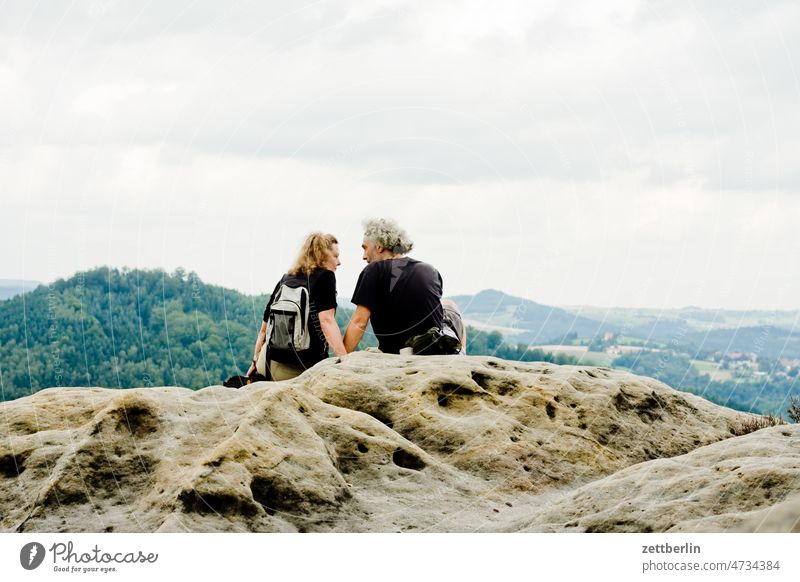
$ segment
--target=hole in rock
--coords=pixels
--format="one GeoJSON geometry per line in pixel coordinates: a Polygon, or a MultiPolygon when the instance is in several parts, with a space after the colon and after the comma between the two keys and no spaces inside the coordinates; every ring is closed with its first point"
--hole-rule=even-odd
{"type": "Polygon", "coordinates": [[[414,454],[399,448],[394,451],[392,459],[395,465],[405,468],[417,471],[421,471],[426,466],[423,460],[418,457],[414,454]]]}
{"type": "Polygon", "coordinates": [[[78,504],[83,504],[89,501],[88,497],[85,491],[77,489],[70,489],[65,486],[56,485],[47,495],[43,501],[43,505],[47,507],[58,507],[63,505],[78,504]]]}
{"type": "Polygon", "coordinates": [[[437,401],[440,406],[445,407],[449,406],[453,397],[473,397],[479,395],[469,387],[453,382],[444,382],[433,387],[437,393],[437,401]]]}
{"type": "Polygon", "coordinates": [[[393,422],[390,416],[385,409],[382,408],[371,412],[366,412],[371,416],[389,428],[393,430],[393,422]]]}
{"type": "Polygon", "coordinates": [[[223,492],[209,492],[201,493],[193,489],[185,490],[178,496],[178,500],[182,503],[186,512],[203,514],[210,513],[216,513],[224,515],[239,514],[250,516],[256,514],[256,507],[251,503],[244,502],[240,497],[223,492]]]}
{"type": "Polygon", "coordinates": [[[19,455],[8,454],[4,456],[0,457],[0,476],[8,478],[13,478],[21,475],[25,468],[24,463],[25,459],[19,455]]]}
{"type": "Polygon", "coordinates": [[[118,418],[117,426],[118,430],[125,430],[135,437],[141,437],[157,431],[158,425],[158,420],[155,414],[149,409],[140,405],[133,405],[129,407],[123,407],[115,411],[118,418]]]}
{"type": "Polygon", "coordinates": [[[297,511],[300,503],[304,500],[302,495],[287,484],[279,483],[278,481],[259,476],[255,476],[250,484],[251,492],[255,501],[262,505],[269,515],[273,515],[278,511],[297,511]]]}
{"type": "Polygon", "coordinates": [[[471,377],[474,382],[484,389],[489,390],[489,381],[491,380],[491,376],[485,374],[478,371],[474,371],[471,373],[471,377]]]}

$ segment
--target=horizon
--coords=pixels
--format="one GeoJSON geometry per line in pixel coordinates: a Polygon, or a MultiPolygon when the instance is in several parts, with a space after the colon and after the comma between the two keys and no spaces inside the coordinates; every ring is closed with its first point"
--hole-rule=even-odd
{"type": "MultiPolygon", "coordinates": [[[[543,303],[532,298],[511,293],[495,287],[487,287],[471,293],[460,292],[443,294],[443,297],[474,296],[486,292],[498,292],[513,298],[531,302],[547,307],[552,307],[568,311],[580,309],[598,309],[617,310],[680,311],[695,310],[725,312],[778,312],[791,313],[800,311],[800,307],[783,309],[763,308],[765,307],[737,308],[706,307],[695,305],[688,305],[669,307],[637,306],[625,306],[619,305],[609,306],[590,303],[577,305],[551,304],[543,303]]],[[[48,286],[58,280],[68,280],[82,273],[100,269],[115,269],[121,272],[125,269],[129,271],[139,270],[146,271],[161,271],[172,277],[177,269],[182,269],[186,275],[194,272],[203,284],[214,285],[238,292],[251,297],[269,293],[274,284],[268,285],[261,291],[253,292],[243,289],[210,281],[204,278],[200,273],[181,267],[168,271],[160,267],[135,267],[102,265],[74,272],[70,275],[57,277],[49,281],[41,281],[28,279],[0,278],[0,287],[10,287],[25,283],[35,283],[41,285],[48,286]]],[[[350,296],[338,292],[339,300],[350,302],[350,296]]],[[[31,292],[35,286],[24,292],[31,292]]],[[[4,301],[10,298],[0,300],[4,301]]]]}

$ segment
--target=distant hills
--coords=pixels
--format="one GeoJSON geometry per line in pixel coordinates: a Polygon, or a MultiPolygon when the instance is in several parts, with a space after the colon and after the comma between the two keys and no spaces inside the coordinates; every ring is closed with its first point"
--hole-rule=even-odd
{"type": "MultiPolygon", "coordinates": [[[[53,386],[99,386],[117,388],[169,385],[197,388],[221,382],[248,369],[267,295],[252,296],[202,282],[195,273],[99,268],[31,289],[33,282],[15,282],[26,294],[0,301],[0,397],[6,401],[53,386]]],[[[547,306],[494,290],[452,297],[462,309],[468,327],[468,354],[492,355],[509,360],[571,362],[593,362],[592,357],[602,356],[602,363],[656,378],[676,388],[695,392],[722,404],[746,410],[783,411],[788,394],[797,393],[800,370],[800,338],[796,326],[800,312],[729,311],[688,308],[669,310],[547,306]]],[[[352,313],[352,304],[342,299],[336,317],[342,329],[352,313]]],[[[375,344],[375,337],[367,333],[361,347],[375,344]]]]}
{"type": "Polygon", "coordinates": [[[676,322],[686,326],[695,331],[705,331],[749,327],[772,326],[788,330],[797,329],[800,324],[800,311],[739,310],[707,309],[692,306],[674,309],[634,308],[608,308],[577,306],[575,307],[563,307],[568,311],[581,314],[592,319],[604,319],[617,326],[634,330],[638,333],[647,333],[648,328],[655,322],[662,321],[676,322]]]}
{"type": "Polygon", "coordinates": [[[474,295],[460,295],[452,297],[459,305],[467,322],[479,329],[498,330],[511,340],[535,345],[567,343],[571,337],[590,338],[601,336],[608,332],[640,340],[645,347],[658,348],[666,345],[699,352],[728,351],[755,352],[764,357],[779,358],[800,358],[800,311],[741,311],[702,309],[695,307],[668,310],[624,308],[568,307],[562,308],[544,305],[495,290],[486,290],[474,295]]]}
{"type": "Polygon", "coordinates": [[[474,295],[459,295],[451,297],[459,306],[466,321],[478,329],[497,330],[513,341],[534,344],[547,344],[562,343],[569,334],[576,334],[580,337],[593,337],[608,331],[614,331],[616,326],[569,312],[561,308],[543,305],[529,300],[505,294],[501,291],[490,289],[474,295]]]}

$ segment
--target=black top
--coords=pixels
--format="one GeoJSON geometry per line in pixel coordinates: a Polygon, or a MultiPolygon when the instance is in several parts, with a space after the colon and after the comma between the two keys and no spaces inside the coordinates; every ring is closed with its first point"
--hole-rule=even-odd
{"type": "Polygon", "coordinates": [[[406,257],[397,259],[388,259],[374,262],[367,265],[360,275],[351,301],[357,305],[362,305],[371,311],[371,322],[381,350],[386,353],[399,353],[409,338],[424,333],[434,326],[442,327],[442,277],[432,265],[406,257]]]}
{"type": "Polygon", "coordinates": [[[266,306],[263,317],[263,322],[268,322],[270,309],[273,302],[282,284],[287,283],[292,286],[306,285],[309,289],[310,305],[309,322],[309,329],[311,336],[309,349],[298,352],[287,350],[271,349],[268,358],[284,364],[308,368],[328,357],[328,345],[323,333],[319,320],[319,313],[337,307],[336,292],[336,281],[334,272],[323,268],[318,268],[310,276],[300,275],[296,276],[284,275],[276,286],[266,306]]]}

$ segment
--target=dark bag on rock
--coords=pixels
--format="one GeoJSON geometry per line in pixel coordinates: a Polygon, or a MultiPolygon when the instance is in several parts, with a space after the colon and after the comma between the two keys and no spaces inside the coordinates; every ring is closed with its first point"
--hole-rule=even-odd
{"type": "Polygon", "coordinates": [[[233,376],[224,382],[223,386],[231,388],[240,388],[252,383],[260,381],[269,381],[270,379],[256,372],[252,377],[242,376],[241,375],[233,376]]]}
{"type": "Polygon", "coordinates": [[[443,330],[438,327],[432,327],[424,334],[418,335],[411,338],[406,342],[406,347],[411,347],[414,355],[458,355],[461,349],[461,344],[455,333],[451,330],[447,328],[443,330]]]}

